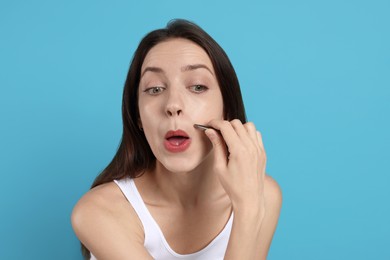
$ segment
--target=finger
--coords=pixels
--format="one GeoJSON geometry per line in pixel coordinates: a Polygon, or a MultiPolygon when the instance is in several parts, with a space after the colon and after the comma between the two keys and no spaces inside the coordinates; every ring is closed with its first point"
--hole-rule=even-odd
{"type": "Polygon", "coordinates": [[[222,136],[215,130],[211,129],[208,129],[204,131],[207,137],[208,137],[212,144],[214,149],[214,153],[215,163],[217,167],[223,167],[227,165],[227,155],[228,153],[226,145],[224,140],[222,136]]]}
{"type": "Polygon", "coordinates": [[[257,153],[258,156],[260,157],[262,153],[262,152],[259,141],[258,140],[257,129],[256,131],[255,125],[251,122],[249,122],[244,125],[244,126],[246,129],[250,138],[254,145],[256,149],[257,153]]]}
{"type": "Polygon", "coordinates": [[[241,121],[238,119],[233,119],[235,120],[231,120],[230,123],[236,132],[239,137],[247,135],[247,132],[241,121]]]}
{"type": "Polygon", "coordinates": [[[246,128],[239,119],[235,119],[230,122],[240,139],[246,147],[249,147],[251,145],[256,145],[257,141],[255,142],[252,141],[246,128]]]}
{"type": "Polygon", "coordinates": [[[213,120],[211,121],[210,121],[208,125],[209,125],[215,129],[219,130],[224,140],[224,141],[228,147],[229,151],[233,151],[236,146],[240,143],[240,139],[232,126],[230,122],[223,120],[213,120]]]}
{"type": "Polygon", "coordinates": [[[263,150],[264,152],[264,149],[265,151],[264,146],[261,133],[258,131],[256,131],[257,138],[259,145],[262,151],[263,150]]]}
{"type": "Polygon", "coordinates": [[[259,147],[258,136],[257,138],[257,133],[255,125],[251,122],[247,122],[244,126],[253,143],[257,146],[255,147],[259,147]]]}
{"type": "Polygon", "coordinates": [[[256,133],[258,142],[260,147],[260,155],[263,161],[263,169],[261,169],[262,175],[263,180],[265,178],[265,174],[266,162],[267,161],[263,143],[261,134],[258,130],[256,133]]]}

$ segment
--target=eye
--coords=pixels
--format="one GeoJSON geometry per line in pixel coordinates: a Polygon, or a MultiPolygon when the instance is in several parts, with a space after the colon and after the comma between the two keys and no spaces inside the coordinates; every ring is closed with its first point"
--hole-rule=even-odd
{"type": "Polygon", "coordinates": [[[151,88],[147,88],[144,92],[145,92],[151,95],[157,95],[161,93],[162,91],[163,93],[164,88],[162,87],[149,87],[151,88]]]}
{"type": "Polygon", "coordinates": [[[194,85],[190,87],[190,90],[193,92],[197,93],[201,93],[207,90],[208,88],[206,86],[202,85],[194,85]]]}

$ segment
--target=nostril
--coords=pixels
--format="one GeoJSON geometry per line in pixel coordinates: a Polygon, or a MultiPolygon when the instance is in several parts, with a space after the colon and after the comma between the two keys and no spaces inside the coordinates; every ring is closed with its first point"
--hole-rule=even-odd
{"type": "Polygon", "coordinates": [[[168,116],[178,115],[182,114],[182,110],[180,109],[176,110],[170,109],[168,109],[166,113],[167,113],[168,116]]]}

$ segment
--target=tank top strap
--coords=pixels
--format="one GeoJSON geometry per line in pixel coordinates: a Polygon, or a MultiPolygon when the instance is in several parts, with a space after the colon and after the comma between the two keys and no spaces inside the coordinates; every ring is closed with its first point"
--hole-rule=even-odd
{"type": "Polygon", "coordinates": [[[132,178],[123,178],[125,179],[115,180],[114,181],[118,186],[137,214],[143,226],[145,235],[145,239],[144,243],[145,247],[149,248],[154,246],[161,247],[160,231],[156,225],[155,221],[151,216],[132,178]]]}

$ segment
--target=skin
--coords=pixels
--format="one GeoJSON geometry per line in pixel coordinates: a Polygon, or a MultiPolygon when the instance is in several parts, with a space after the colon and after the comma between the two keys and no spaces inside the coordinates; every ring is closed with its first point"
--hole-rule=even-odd
{"type": "MultiPolygon", "coordinates": [[[[160,227],[167,241],[173,250],[180,254],[189,254],[200,250],[209,244],[221,231],[234,210],[234,219],[225,259],[266,259],[279,216],[282,200],[280,188],[274,180],[265,174],[266,156],[261,136],[252,123],[242,124],[239,120],[223,121],[223,104],[221,92],[210,59],[201,47],[185,39],[173,39],[158,44],[149,51],[142,66],[139,94],[140,125],[157,160],[155,169],[135,179],[135,183],[148,209],[160,227]],[[166,131],[182,129],[190,136],[191,144],[187,150],[179,153],[173,153],[166,150],[163,144],[166,131]],[[194,123],[209,125],[219,130],[220,134],[211,129],[204,131],[193,128],[194,123]]],[[[144,238],[143,227],[134,210],[114,183],[107,183],[94,188],[82,197],[75,207],[72,216],[72,223],[77,236],[98,259],[152,259],[143,246],[144,238]]]]}

